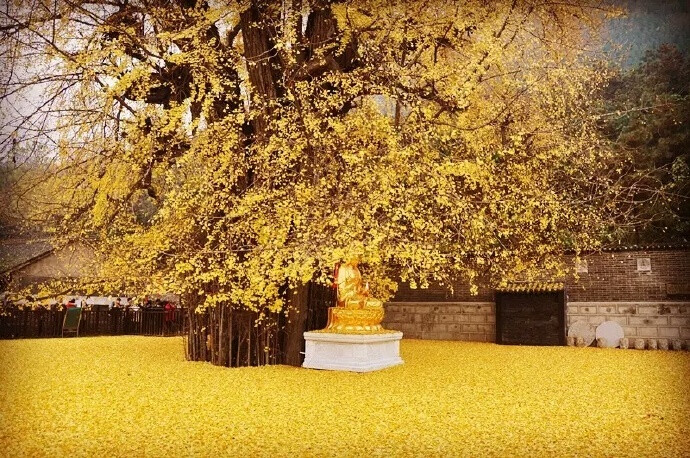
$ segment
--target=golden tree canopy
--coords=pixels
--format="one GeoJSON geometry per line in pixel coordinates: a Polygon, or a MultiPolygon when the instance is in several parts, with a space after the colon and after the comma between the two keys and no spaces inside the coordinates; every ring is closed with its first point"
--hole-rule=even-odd
{"type": "Polygon", "coordinates": [[[0,19],[3,38],[3,104],[13,103],[1,133],[5,153],[33,161],[33,171],[18,182],[19,206],[28,218],[49,226],[61,240],[91,240],[98,249],[100,265],[93,278],[117,285],[145,285],[150,289],[197,295],[204,305],[228,303],[253,309],[282,309],[286,288],[314,279],[325,282],[334,264],[352,254],[360,255],[375,294],[386,297],[400,278],[422,287],[432,281],[448,284],[460,278],[475,282],[480,276],[499,284],[540,267],[556,267],[559,253],[591,247],[615,218],[619,191],[607,176],[609,159],[598,138],[588,103],[607,73],[594,61],[591,43],[607,13],[596,2],[472,1],[262,1],[221,2],[198,0],[35,0],[10,3],[0,19]],[[18,98],[34,98],[31,107],[18,98]]]}

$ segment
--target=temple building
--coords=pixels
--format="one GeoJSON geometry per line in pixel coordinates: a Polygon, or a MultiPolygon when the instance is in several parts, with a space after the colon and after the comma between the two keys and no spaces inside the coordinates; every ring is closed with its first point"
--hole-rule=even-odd
{"type": "Polygon", "coordinates": [[[576,268],[577,274],[564,278],[546,278],[543,282],[527,283],[515,283],[500,291],[480,287],[478,295],[472,296],[467,285],[457,284],[452,294],[443,288],[411,289],[406,285],[401,285],[395,297],[386,304],[386,312],[383,323],[384,327],[403,331],[405,338],[459,340],[531,345],[565,345],[567,329],[573,323],[583,321],[595,327],[605,321],[613,321],[620,324],[627,338],[682,340],[685,348],[690,348],[690,245],[648,245],[622,247],[582,256],[582,260],[576,268]]]}

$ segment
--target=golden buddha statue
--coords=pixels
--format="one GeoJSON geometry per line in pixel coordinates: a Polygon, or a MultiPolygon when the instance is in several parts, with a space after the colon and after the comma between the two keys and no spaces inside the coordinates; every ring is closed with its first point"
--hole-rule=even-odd
{"type": "Polygon", "coordinates": [[[352,258],[338,267],[336,279],[337,289],[337,306],[329,308],[327,327],[321,332],[349,333],[358,334],[386,332],[381,325],[384,314],[383,304],[381,300],[369,296],[368,285],[363,286],[361,274],[357,266],[359,261],[357,258],[352,258]]]}

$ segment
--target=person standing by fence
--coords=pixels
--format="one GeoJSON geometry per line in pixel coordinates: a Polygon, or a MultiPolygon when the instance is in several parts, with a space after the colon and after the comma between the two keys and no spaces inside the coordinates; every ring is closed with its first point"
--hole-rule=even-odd
{"type": "Polygon", "coordinates": [[[166,334],[171,333],[172,329],[174,325],[175,315],[175,307],[169,300],[164,306],[165,315],[164,320],[164,331],[166,334]]]}

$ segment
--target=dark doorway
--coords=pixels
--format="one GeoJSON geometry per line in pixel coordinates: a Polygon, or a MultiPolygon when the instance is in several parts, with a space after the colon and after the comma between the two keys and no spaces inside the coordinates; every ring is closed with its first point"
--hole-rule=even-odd
{"type": "Polygon", "coordinates": [[[553,292],[496,292],[496,342],[500,344],[519,345],[531,345],[552,346],[565,345],[565,303],[563,290],[553,292]]]}

